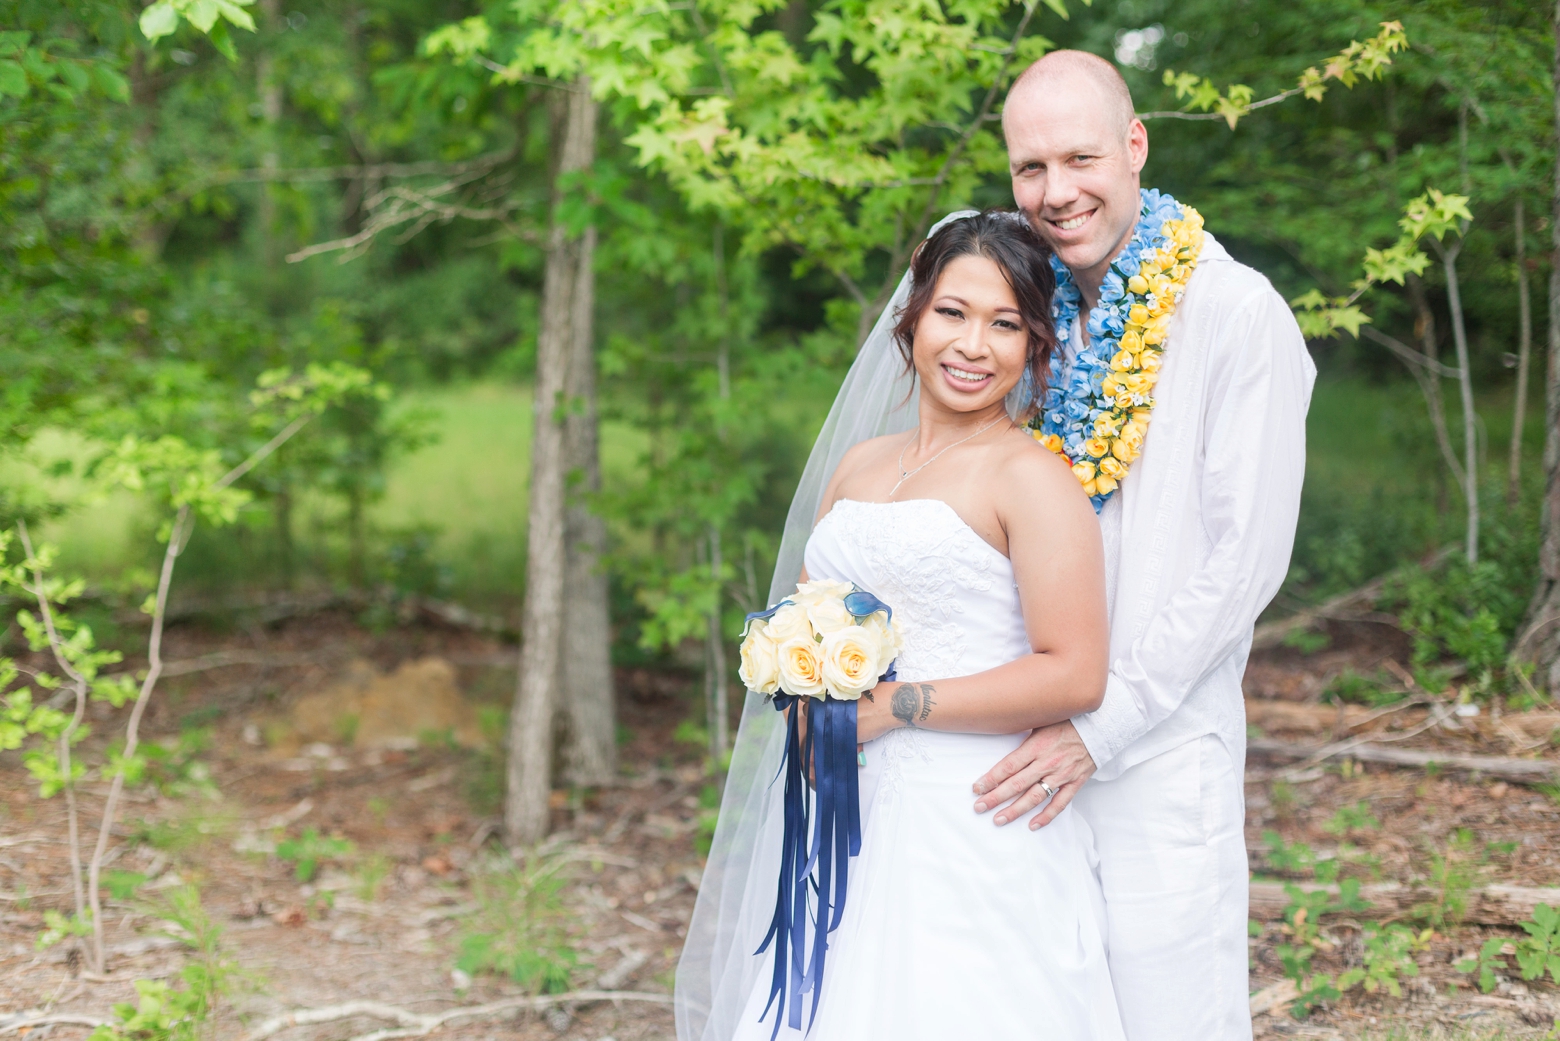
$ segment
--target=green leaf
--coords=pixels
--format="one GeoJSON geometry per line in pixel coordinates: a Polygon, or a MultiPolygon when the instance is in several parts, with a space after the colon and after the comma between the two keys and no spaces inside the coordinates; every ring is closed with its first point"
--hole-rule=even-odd
{"type": "Polygon", "coordinates": [[[209,33],[208,37],[214,48],[231,62],[236,63],[238,56],[235,45],[225,23],[217,22],[209,33]]]}
{"type": "Polygon", "coordinates": [[[29,86],[26,74],[21,65],[14,61],[7,59],[0,59],[0,95],[9,95],[19,97],[25,97],[29,91],[29,86]]]}
{"type": "Polygon", "coordinates": [[[143,34],[148,40],[153,41],[173,33],[178,25],[179,17],[169,0],[160,0],[142,11],[139,21],[139,26],[143,34]]]}

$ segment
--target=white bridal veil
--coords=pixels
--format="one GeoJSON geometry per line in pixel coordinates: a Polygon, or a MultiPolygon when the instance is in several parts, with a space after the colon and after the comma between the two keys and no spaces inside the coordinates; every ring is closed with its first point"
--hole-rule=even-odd
{"type": "MultiPolygon", "coordinates": [[[[782,784],[776,783],[785,735],[784,719],[762,696],[747,692],[714,838],[676,976],[675,1014],[679,1041],[725,1041],[732,1037],[765,961],[754,953],[764,938],[775,908],[782,833],[782,784]]],[[[911,294],[908,271],[862,346],[839,391],[818,436],[788,512],[768,601],[772,605],[794,590],[803,564],[804,550],[830,477],[848,448],[873,437],[910,430],[917,418],[915,383],[892,339],[896,315],[911,294]]],[[[975,211],[959,211],[938,222],[933,232],[950,221],[973,215],[975,211]]],[[[770,1016],[783,1015],[783,1009],[771,1009],[770,1016]]]]}

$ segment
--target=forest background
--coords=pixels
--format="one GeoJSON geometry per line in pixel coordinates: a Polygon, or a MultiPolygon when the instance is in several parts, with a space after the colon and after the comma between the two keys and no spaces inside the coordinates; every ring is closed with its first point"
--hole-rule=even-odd
{"type": "MultiPolygon", "coordinates": [[[[0,10],[0,518],[59,548],[55,573],[87,579],[75,609],[105,648],[145,646],[115,613],[154,592],[170,535],[183,550],[168,609],[214,612],[258,598],[348,597],[370,626],[417,602],[527,636],[527,654],[550,638],[555,660],[531,664],[533,688],[585,658],[702,674],[706,704],[687,729],[719,765],[739,684],[727,645],[763,599],[791,491],[836,388],[925,221],[962,206],[1012,205],[994,119],[1010,76],[1047,47],[1077,47],[1113,58],[1151,119],[1146,183],[1198,207],[1219,239],[1298,303],[1321,374],[1311,408],[1307,482],[1290,576],[1273,611],[1287,614],[1388,575],[1373,601],[1416,636],[1425,685],[1449,665],[1472,674],[1471,696],[1535,701],[1547,682],[1511,650],[1535,597],[1546,476],[1543,353],[1555,170],[1554,13],[1531,3],[1154,0],[898,7],[840,0],[742,5],[485,4],[389,0],[170,0],[147,7],[110,0],[6,0],[0,10]],[[1457,197],[1424,237],[1425,262],[1361,283],[1367,251],[1402,244],[1404,208],[1432,188],[1457,197]],[[1408,47],[1354,78],[1325,63],[1400,21],[1408,47]],[[599,600],[598,654],[569,645],[566,604],[599,600]],[[539,536],[530,478],[534,454],[561,497],[539,536]],[[567,540],[575,552],[537,583],[536,548],[567,540]],[[216,475],[269,452],[223,495],[208,494],[216,475]],[[1317,65],[1333,82],[1317,101],[1298,88],[1317,65]],[[213,523],[169,526],[188,504],[213,523]],[[536,402],[554,401],[559,422],[536,422],[536,402]],[[816,106],[785,109],[792,89],[816,106]],[[767,118],[795,131],[765,138],[767,118]]],[[[609,769],[611,748],[568,759],[577,781],[609,769]]],[[[548,707],[510,738],[555,727],[548,707]]],[[[549,748],[529,789],[546,797],[549,748]]]]}

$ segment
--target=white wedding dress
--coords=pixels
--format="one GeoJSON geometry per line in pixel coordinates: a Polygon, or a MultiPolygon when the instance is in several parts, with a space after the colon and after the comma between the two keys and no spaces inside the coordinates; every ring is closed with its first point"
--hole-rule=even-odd
{"type": "MultiPolygon", "coordinates": [[[[785,1008],[771,1007],[760,1023],[769,994],[773,948],[766,956],[735,1039],[768,1041],[779,1016],[782,1038],[824,1041],[1017,1041],[1119,1041],[1123,1036],[1105,957],[1102,896],[1089,860],[1086,826],[1069,808],[1036,833],[1022,820],[1001,828],[973,811],[972,784],[1026,735],[989,736],[900,728],[866,744],[861,780],[862,853],[851,861],[846,909],[840,927],[831,934],[818,1016],[808,1032],[812,995],[805,996],[801,1032],[785,1024],[785,1008]]],[[[850,581],[889,604],[903,626],[905,645],[896,665],[899,680],[930,680],[978,673],[1031,653],[1011,564],[938,499],[869,504],[842,499],[816,527],[807,543],[805,561],[809,578],[850,581]]]]}

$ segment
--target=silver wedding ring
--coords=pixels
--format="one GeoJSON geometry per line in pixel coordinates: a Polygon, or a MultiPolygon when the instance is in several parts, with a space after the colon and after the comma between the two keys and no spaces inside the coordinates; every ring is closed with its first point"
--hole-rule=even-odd
{"type": "Polygon", "coordinates": [[[1057,789],[1053,788],[1043,780],[1042,780],[1037,783],[1046,793],[1048,798],[1054,798],[1057,794],[1057,789]]]}

